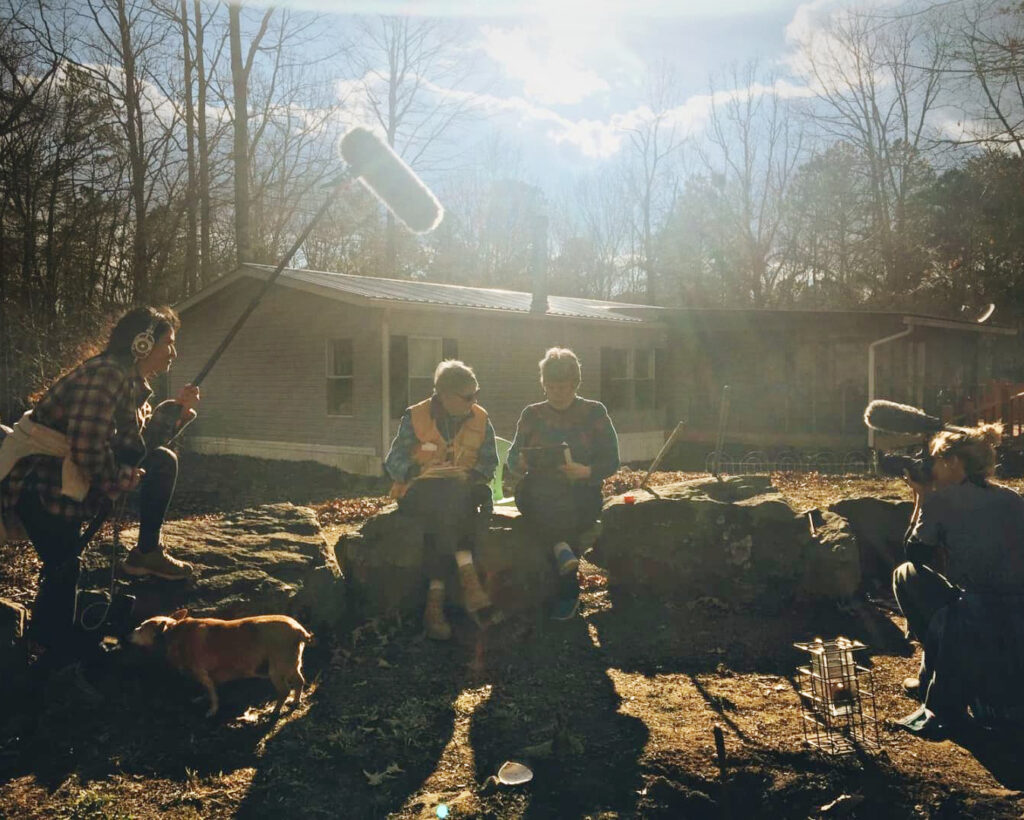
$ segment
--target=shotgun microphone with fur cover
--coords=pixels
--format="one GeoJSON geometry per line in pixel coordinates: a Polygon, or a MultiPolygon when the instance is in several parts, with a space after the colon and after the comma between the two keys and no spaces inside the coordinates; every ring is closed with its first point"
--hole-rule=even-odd
{"type": "Polygon", "coordinates": [[[346,133],[341,141],[340,148],[342,156],[362,182],[407,228],[416,233],[425,233],[436,227],[443,217],[443,208],[431,192],[400,157],[384,142],[366,128],[356,126],[346,133]]]}
{"type": "Polygon", "coordinates": [[[939,418],[930,415],[915,407],[886,400],[873,400],[868,405],[864,414],[864,421],[869,428],[879,431],[900,434],[929,435],[948,428],[939,418]]]}
{"type": "MultiPolygon", "coordinates": [[[[865,424],[874,430],[898,434],[918,435],[926,438],[943,430],[955,431],[961,429],[944,423],[937,417],[928,414],[916,407],[885,400],[874,400],[868,404],[864,414],[865,424]]],[[[932,468],[934,461],[930,454],[927,446],[921,446],[914,455],[879,452],[878,457],[878,469],[881,474],[896,477],[905,477],[919,484],[929,483],[932,479],[932,468]]]]}

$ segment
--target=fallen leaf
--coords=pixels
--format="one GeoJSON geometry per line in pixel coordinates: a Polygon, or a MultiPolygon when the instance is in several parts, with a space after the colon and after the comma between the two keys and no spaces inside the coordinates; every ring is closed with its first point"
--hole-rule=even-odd
{"type": "Polygon", "coordinates": [[[832,817],[839,817],[844,816],[850,812],[865,800],[864,796],[857,794],[842,794],[834,800],[818,809],[822,814],[832,817]]]}
{"type": "Polygon", "coordinates": [[[375,787],[383,784],[386,779],[396,774],[404,771],[395,763],[390,763],[383,771],[377,772],[369,772],[364,769],[363,773],[366,778],[370,786],[375,787]]]}

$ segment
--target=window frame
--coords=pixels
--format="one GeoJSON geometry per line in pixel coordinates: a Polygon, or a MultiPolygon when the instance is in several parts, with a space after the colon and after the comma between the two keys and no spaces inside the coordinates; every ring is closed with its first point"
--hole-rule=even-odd
{"type": "Polygon", "coordinates": [[[610,412],[652,412],[664,406],[666,398],[664,387],[658,385],[665,374],[659,374],[659,358],[663,359],[664,354],[659,354],[659,346],[641,347],[631,346],[616,347],[609,346],[601,348],[601,366],[602,372],[601,399],[610,412]],[[624,356],[625,362],[625,375],[612,375],[612,357],[624,356]],[[638,376],[637,365],[638,353],[646,358],[646,371],[642,376],[638,376]],[[624,393],[626,400],[623,404],[617,405],[611,402],[612,394],[620,391],[624,393]],[[638,399],[638,388],[641,384],[645,387],[648,395],[646,402],[642,407],[638,399]]]}
{"type": "Polygon", "coordinates": [[[353,337],[330,337],[325,340],[325,413],[328,418],[353,418],[355,414],[355,349],[353,337]],[[351,413],[331,412],[330,389],[330,384],[346,380],[350,384],[351,398],[351,413]],[[350,373],[345,374],[334,373],[335,357],[335,344],[339,342],[346,342],[349,346],[350,373]]]}
{"type": "Polygon", "coordinates": [[[428,398],[432,391],[434,370],[442,360],[458,358],[458,338],[425,334],[390,334],[389,347],[392,358],[389,364],[391,385],[390,390],[390,401],[391,407],[389,413],[392,421],[400,419],[406,407],[428,398]],[[410,345],[417,341],[428,341],[438,343],[437,350],[440,354],[432,364],[429,376],[430,386],[427,390],[414,391],[411,386],[414,378],[420,381],[428,380],[427,376],[412,376],[410,372],[410,345]],[[403,379],[395,371],[404,371],[404,401],[399,401],[396,392],[402,389],[403,379]],[[397,348],[401,348],[404,361],[400,362],[395,357],[397,348]]]}

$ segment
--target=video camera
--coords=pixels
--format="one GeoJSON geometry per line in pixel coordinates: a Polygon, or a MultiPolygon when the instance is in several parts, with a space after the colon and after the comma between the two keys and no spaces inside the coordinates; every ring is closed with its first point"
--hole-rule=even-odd
{"type": "Polygon", "coordinates": [[[905,477],[917,484],[929,484],[932,480],[933,457],[923,447],[915,454],[892,453],[882,452],[878,454],[878,470],[883,475],[893,477],[905,477]]]}

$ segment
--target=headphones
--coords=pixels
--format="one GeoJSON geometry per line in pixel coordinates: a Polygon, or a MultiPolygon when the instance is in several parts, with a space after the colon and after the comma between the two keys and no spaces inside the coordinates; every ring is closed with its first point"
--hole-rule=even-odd
{"type": "Polygon", "coordinates": [[[154,335],[159,319],[153,319],[150,323],[146,330],[136,335],[131,344],[131,351],[135,362],[139,362],[150,354],[156,345],[156,340],[154,335]]]}

